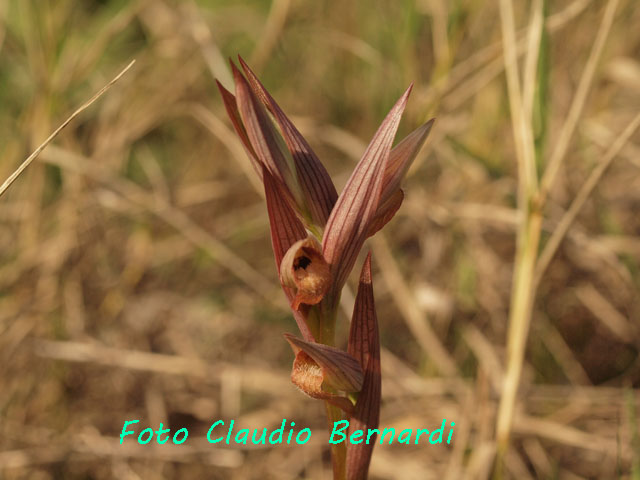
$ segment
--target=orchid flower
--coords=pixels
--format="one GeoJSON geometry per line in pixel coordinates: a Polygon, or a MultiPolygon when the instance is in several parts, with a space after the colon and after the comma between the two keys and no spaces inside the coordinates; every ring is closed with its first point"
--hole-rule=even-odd
{"type": "MultiPolygon", "coordinates": [[[[392,148],[393,141],[412,86],[408,88],[388,113],[339,196],[328,173],[307,142],[240,56],[242,72],[231,62],[235,86],[235,95],[217,82],[229,118],[264,186],[273,250],[280,281],[302,337],[284,334],[295,354],[291,381],[308,396],[326,401],[330,430],[334,422],[349,418],[351,429],[377,428],[381,401],[380,350],[371,274],[371,253],[367,257],[362,268],[346,352],[335,346],[335,326],[341,291],[367,238],[374,234],[393,218],[405,198],[400,183],[431,130],[433,119],[421,126],[392,148]]],[[[332,445],[334,479],[366,479],[374,444],[343,444],[332,445]]]]}

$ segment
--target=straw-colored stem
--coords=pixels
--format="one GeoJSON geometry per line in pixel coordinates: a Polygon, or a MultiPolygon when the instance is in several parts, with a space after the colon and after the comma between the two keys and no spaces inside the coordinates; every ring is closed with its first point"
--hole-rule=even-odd
{"type": "MultiPolygon", "coordinates": [[[[523,102],[520,84],[520,77],[518,72],[516,35],[515,31],[513,7],[510,0],[500,0],[500,7],[503,42],[503,52],[511,118],[516,150],[516,157],[518,164],[518,178],[519,182],[518,193],[518,203],[522,209],[530,194],[537,190],[537,177],[535,163],[535,150],[533,146],[533,138],[531,126],[531,119],[526,117],[524,110],[524,105],[530,102],[523,102]]],[[[529,94],[533,95],[533,88],[529,94]]]]}
{"type": "MultiPolygon", "coordinates": [[[[520,97],[520,90],[515,51],[512,46],[515,33],[512,0],[500,0],[505,65],[518,164],[519,187],[518,191],[519,209],[522,215],[520,224],[509,315],[509,330],[507,344],[507,364],[498,413],[496,430],[497,450],[496,477],[501,479],[504,457],[508,447],[531,319],[533,302],[540,277],[557,246],[584,200],[580,199],[565,217],[565,224],[560,232],[556,233],[543,254],[541,265],[537,258],[542,222],[542,209],[568,147],[582,110],[599,59],[614,18],[618,0],[609,0],[595,41],[567,119],[561,131],[558,141],[539,186],[535,172],[535,152],[532,141],[531,110],[535,69],[533,65],[538,55],[540,38],[538,30],[544,26],[540,16],[541,2],[533,9],[525,74],[524,98],[520,97]]],[[[600,172],[584,190],[584,199],[600,177],[600,172]]]]}
{"type": "Polygon", "coordinates": [[[541,33],[544,24],[542,16],[542,2],[538,1],[533,3],[525,70],[524,89],[520,88],[515,39],[515,26],[513,6],[511,0],[500,0],[500,13],[503,41],[503,53],[513,131],[518,165],[518,208],[521,213],[517,237],[517,246],[510,303],[507,348],[507,365],[502,388],[496,428],[497,452],[496,477],[501,478],[505,455],[509,444],[509,440],[528,336],[534,295],[533,283],[542,223],[542,214],[538,204],[532,200],[537,197],[538,181],[535,160],[535,151],[531,119],[536,71],[534,67],[537,63],[541,33]]]}
{"type": "Polygon", "coordinates": [[[530,210],[519,234],[519,243],[516,259],[509,317],[509,328],[507,346],[507,363],[497,421],[498,465],[502,464],[503,457],[508,447],[511,428],[513,421],[517,392],[520,381],[531,317],[534,292],[532,288],[542,223],[542,216],[539,210],[530,210]]]}
{"type": "MultiPolygon", "coordinates": [[[[346,442],[341,442],[336,444],[331,444],[331,451],[333,470],[333,476],[334,480],[346,480],[346,442]]],[[[328,427],[330,432],[333,430],[334,422],[338,422],[344,419],[344,414],[341,409],[327,402],[325,402],[328,420],[328,427]]]]}

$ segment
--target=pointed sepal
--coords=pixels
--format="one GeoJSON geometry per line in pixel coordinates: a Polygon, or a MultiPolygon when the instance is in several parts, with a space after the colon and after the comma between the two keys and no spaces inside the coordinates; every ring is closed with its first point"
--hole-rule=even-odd
{"type": "Polygon", "coordinates": [[[286,144],[293,158],[297,179],[313,221],[317,225],[324,227],[338,196],[334,185],[328,173],[305,139],[293,124],[242,58],[238,57],[240,63],[254,92],[273,116],[280,128],[286,144]]]}
{"type": "Polygon", "coordinates": [[[368,235],[370,224],[376,214],[382,190],[384,176],[392,144],[411,89],[411,85],[392,108],[382,123],[352,174],[331,213],[323,237],[323,253],[326,260],[330,265],[333,278],[332,292],[336,298],[355,262],[359,251],[368,235]]]}
{"type": "MultiPolygon", "coordinates": [[[[364,377],[362,389],[359,394],[350,420],[349,429],[350,434],[358,430],[377,429],[379,424],[379,416],[381,400],[381,380],[379,335],[374,300],[371,273],[371,253],[366,259],[362,269],[358,290],[356,297],[348,344],[348,352],[358,360],[364,369],[364,377]]],[[[346,464],[347,480],[366,480],[368,470],[375,443],[375,436],[374,441],[348,445],[346,464]]]]}
{"type": "MultiPolygon", "coordinates": [[[[306,238],[307,232],[290,205],[280,193],[279,187],[267,168],[263,166],[263,181],[270,226],[271,240],[277,267],[279,272],[283,258],[295,243],[306,238]]],[[[304,338],[310,341],[314,339],[306,321],[306,314],[294,308],[293,313],[297,324],[304,338]]],[[[283,285],[283,289],[290,303],[294,301],[296,294],[292,288],[283,285]]]]}
{"type": "Polygon", "coordinates": [[[279,185],[281,193],[286,196],[287,200],[298,214],[303,215],[301,195],[292,168],[292,163],[289,152],[285,146],[280,135],[263,106],[250,87],[247,81],[235,65],[231,63],[236,89],[236,100],[238,111],[251,146],[257,158],[269,171],[279,185]]]}
{"type": "Polygon", "coordinates": [[[383,203],[379,205],[375,216],[371,222],[369,228],[368,236],[371,237],[381,229],[393,218],[400,207],[404,199],[404,193],[402,189],[399,189],[383,203]]]}
{"type": "Polygon", "coordinates": [[[241,118],[237,105],[235,96],[230,92],[217,80],[216,81],[217,86],[221,94],[225,108],[235,130],[242,143],[245,150],[253,166],[260,178],[262,178],[262,170],[261,163],[258,159],[256,154],[252,146],[241,118]]]}
{"type": "Polygon", "coordinates": [[[383,183],[380,203],[383,204],[400,189],[401,183],[405,176],[413,161],[426,141],[436,119],[431,119],[408,135],[402,140],[392,149],[386,166],[383,183]]]}
{"type": "Polygon", "coordinates": [[[391,150],[384,177],[381,196],[377,210],[369,228],[368,236],[372,236],[385,226],[395,215],[399,209],[404,199],[404,193],[400,186],[408,170],[427,138],[434,123],[435,119],[431,119],[406,137],[391,150]]]}

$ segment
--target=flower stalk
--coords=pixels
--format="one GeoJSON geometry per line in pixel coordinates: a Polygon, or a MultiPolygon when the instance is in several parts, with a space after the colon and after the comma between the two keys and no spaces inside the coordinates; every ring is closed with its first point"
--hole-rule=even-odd
{"type": "MultiPolygon", "coordinates": [[[[380,349],[371,273],[371,254],[367,256],[362,268],[346,351],[336,348],[335,329],[341,292],[366,240],[392,219],[404,200],[401,182],[431,130],[433,119],[421,126],[392,148],[397,129],[411,90],[411,85],[392,108],[375,134],[339,196],[326,170],[307,142],[245,62],[239,57],[240,69],[231,62],[236,94],[226,90],[218,81],[218,87],[231,122],[264,186],[274,256],[281,284],[302,337],[284,334],[295,355],[292,371],[292,382],[307,396],[325,401],[330,431],[335,423],[348,418],[351,429],[378,428],[381,399],[380,349]]],[[[333,479],[366,479],[374,444],[348,445],[344,442],[332,445],[333,479]]]]}

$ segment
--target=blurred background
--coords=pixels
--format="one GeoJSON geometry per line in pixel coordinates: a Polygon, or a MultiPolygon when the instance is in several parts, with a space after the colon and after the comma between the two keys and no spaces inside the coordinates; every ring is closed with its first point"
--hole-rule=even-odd
{"type": "MultiPolygon", "coordinates": [[[[498,2],[489,0],[308,1],[296,0],[82,0],[12,0],[0,2],[0,180],[4,180],[63,120],[134,58],[138,63],[101,99],[78,118],[46,149],[0,201],[0,477],[8,479],[139,479],[218,478],[331,479],[323,404],[300,394],[288,381],[293,354],[281,334],[297,330],[277,280],[261,187],[225,115],[213,78],[232,88],[227,59],[241,53],[317,152],[340,190],[386,112],[410,82],[416,83],[397,138],[435,115],[437,123],[405,182],[406,201],[393,221],[368,244],[374,259],[374,286],[381,332],[383,388],[382,427],[435,429],[444,418],[456,423],[451,445],[377,446],[369,473],[374,479],[491,478],[495,451],[495,422],[506,358],[506,341],[516,242],[518,174],[504,70],[498,2]],[[207,444],[204,435],[213,421],[234,419],[237,427],[276,429],[284,418],[315,431],[307,446],[223,446],[207,444]],[[137,445],[132,436],[121,446],[118,438],[125,420],[140,419],[135,432],[147,427],[189,428],[189,440],[182,446],[137,445]]],[[[640,479],[640,236],[640,135],[634,134],[588,196],[538,284],[504,478],[640,479]]],[[[573,136],[543,214],[542,248],[612,142],[640,110],[640,6],[636,0],[620,0],[573,136]]],[[[533,131],[540,173],[558,139],[610,0],[547,0],[536,83],[533,131]]],[[[519,55],[524,53],[530,2],[514,2],[519,55]]],[[[352,307],[353,282],[344,293],[344,312],[352,307]]],[[[340,334],[346,344],[347,314],[342,313],[340,334]]]]}

